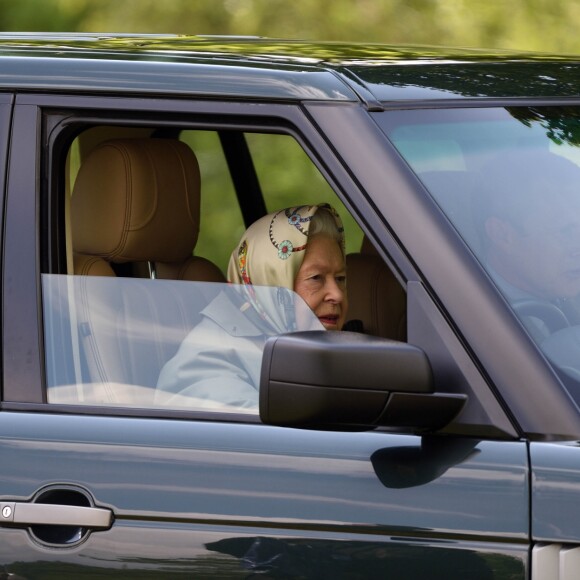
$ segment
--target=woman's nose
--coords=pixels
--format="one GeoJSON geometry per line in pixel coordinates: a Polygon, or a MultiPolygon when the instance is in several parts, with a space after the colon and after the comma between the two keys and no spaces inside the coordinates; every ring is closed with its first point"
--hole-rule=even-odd
{"type": "Polygon", "coordinates": [[[333,278],[328,281],[326,299],[329,301],[339,304],[344,301],[344,290],[338,282],[333,278]]]}

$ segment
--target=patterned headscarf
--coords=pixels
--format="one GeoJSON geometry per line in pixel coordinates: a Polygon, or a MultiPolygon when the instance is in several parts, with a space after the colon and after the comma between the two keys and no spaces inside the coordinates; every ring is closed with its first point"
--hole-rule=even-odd
{"type": "MultiPolygon", "coordinates": [[[[272,318],[275,326],[279,326],[276,313],[280,311],[279,305],[272,305],[269,309],[262,298],[257,302],[252,286],[274,286],[293,290],[295,279],[303,261],[308,239],[311,219],[320,208],[325,208],[334,218],[343,253],[344,253],[344,229],[338,213],[328,204],[292,206],[264,216],[251,225],[246,231],[239,244],[232,253],[227,270],[227,278],[229,282],[248,286],[250,301],[263,318],[272,318]]],[[[283,326],[287,323],[283,321],[283,326]]]]}

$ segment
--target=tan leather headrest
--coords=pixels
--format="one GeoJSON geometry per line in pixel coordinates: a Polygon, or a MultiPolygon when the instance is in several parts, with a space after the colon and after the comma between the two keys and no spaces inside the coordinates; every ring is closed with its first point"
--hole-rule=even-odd
{"type": "Polygon", "coordinates": [[[112,139],[95,148],[81,166],[75,183],[71,200],[71,214],[73,247],[75,252],[103,257],[111,262],[144,261],[178,262],[190,256],[198,238],[200,202],[200,175],[198,162],[192,150],[185,144],[175,139],[112,139]]]}
{"type": "Polygon", "coordinates": [[[405,291],[392,272],[378,255],[354,253],[346,256],[347,271],[348,313],[348,318],[362,321],[364,332],[374,335],[397,340],[406,340],[406,296],[405,291]]]}

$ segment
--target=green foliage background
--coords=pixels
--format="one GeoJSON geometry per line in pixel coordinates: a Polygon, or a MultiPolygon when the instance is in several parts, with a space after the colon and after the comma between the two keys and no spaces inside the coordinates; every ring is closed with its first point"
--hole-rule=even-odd
{"type": "Polygon", "coordinates": [[[580,3],[571,0],[296,0],[154,0],[0,0],[0,31],[56,31],[256,35],[273,37],[416,44],[429,44],[575,53],[580,52],[580,3]]]}
{"type": "MultiPolygon", "coordinates": [[[[296,0],[79,0],[0,0],[0,30],[22,32],[87,32],[207,35],[253,35],[277,38],[373,43],[514,49],[564,53],[580,53],[580,2],[567,0],[296,0]]],[[[311,203],[327,200],[336,206],[345,222],[348,251],[357,251],[362,234],[346,210],[340,206],[325,182],[308,167],[301,171],[288,171],[289,167],[304,166],[302,150],[291,143],[277,143],[275,149],[267,138],[251,143],[258,171],[270,198],[279,207],[269,207],[269,211],[297,203],[311,203]]],[[[211,258],[225,270],[229,254],[244,230],[240,215],[221,211],[226,206],[235,206],[232,188],[226,177],[225,162],[216,158],[208,138],[198,137],[192,145],[200,160],[204,192],[202,198],[204,219],[196,252],[211,258]]]]}

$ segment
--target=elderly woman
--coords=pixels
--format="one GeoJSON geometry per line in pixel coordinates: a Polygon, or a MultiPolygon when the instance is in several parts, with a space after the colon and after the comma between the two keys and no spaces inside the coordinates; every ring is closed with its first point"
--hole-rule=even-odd
{"type": "Polygon", "coordinates": [[[269,336],[306,327],[340,331],[344,323],[347,309],[344,234],[341,221],[335,210],[327,204],[292,207],[264,216],[249,227],[231,256],[227,274],[229,282],[240,285],[239,301],[224,291],[202,311],[202,321],[189,333],[176,354],[162,369],[157,386],[158,402],[168,405],[191,405],[203,408],[230,406],[236,409],[255,409],[258,404],[259,375],[264,341],[269,336]],[[293,295],[287,290],[293,290],[310,309],[309,316],[300,315],[300,304],[295,305],[293,295]]]}

